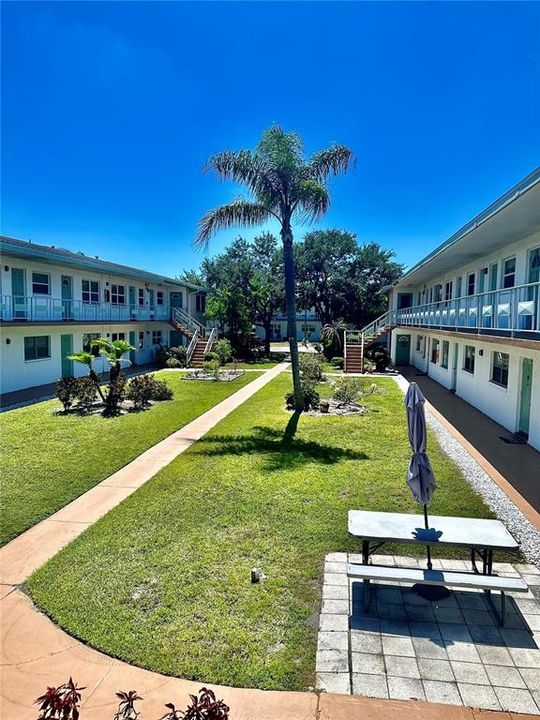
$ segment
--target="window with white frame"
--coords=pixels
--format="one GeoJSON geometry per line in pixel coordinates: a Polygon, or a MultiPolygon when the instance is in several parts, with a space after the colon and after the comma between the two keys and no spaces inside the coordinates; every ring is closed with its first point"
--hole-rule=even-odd
{"type": "Polygon", "coordinates": [[[112,333],[111,336],[112,341],[125,341],[126,337],[125,333],[123,332],[119,332],[115,333],[112,333]]]}
{"type": "Polygon", "coordinates": [[[24,356],[25,362],[49,358],[51,357],[50,348],[50,336],[31,336],[24,338],[24,356]]]}
{"type": "Polygon", "coordinates": [[[419,352],[421,351],[422,343],[423,336],[419,335],[417,335],[416,338],[416,351],[419,352]]]}
{"type": "Polygon", "coordinates": [[[94,341],[99,339],[100,335],[97,333],[88,333],[82,335],[82,348],[84,352],[89,352],[95,357],[99,357],[99,347],[91,345],[94,341]]]}
{"type": "Polygon", "coordinates": [[[139,288],[138,291],[138,304],[139,306],[143,306],[144,304],[144,290],[143,288],[139,288]]]}
{"type": "Polygon", "coordinates": [[[157,305],[161,305],[161,307],[164,303],[164,295],[163,291],[158,290],[156,294],[156,301],[157,305]]]}
{"type": "Polygon", "coordinates": [[[139,349],[143,349],[144,345],[144,331],[139,331],[138,334],[138,347],[139,349]]]}
{"type": "Polygon", "coordinates": [[[200,312],[201,313],[205,312],[206,306],[206,298],[204,294],[197,294],[196,297],[196,312],[200,312]]]}
{"type": "Polygon", "coordinates": [[[153,330],[152,333],[152,344],[155,345],[161,345],[162,343],[162,331],[160,330],[153,330]]]}
{"type": "Polygon", "coordinates": [[[506,388],[508,387],[509,356],[508,354],[496,351],[492,353],[492,361],[491,382],[492,382],[506,388]]]}
{"type": "Polygon", "coordinates": [[[434,302],[440,302],[442,299],[442,291],[443,287],[442,284],[436,284],[434,288],[434,302]]]}
{"type": "Polygon", "coordinates": [[[503,261],[503,275],[502,284],[503,288],[510,288],[515,286],[516,259],[515,257],[507,259],[503,261]]]}
{"type": "Polygon", "coordinates": [[[470,373],[474,373],[475,365],[475,346],[466,345],[464,351],[464,357],[463,370],[470,373]]]}
{"type": "Polygon", "coordinates": [[[434,338],[433,340],[432,338],[431,351],[431,363],[436,364],[438,363],[439,353],[439,340],[434,338]]]}
{"type": "Polygon", "coordinates": [[[86,304],[94,304],[99,303],[99,281],[88,280],[82,279],[82,302],[86,304]]]}
{"type": "Polygon", "coordinates": [[[453,283],[452,281],[448,281],[445,285],[445,300],[448,301],[452,299],[452,293],[453,283]]]}
{"type": "Polygon", "coordinates": [[[111,303],[117,305],[125,305],[125,285],[113,284],[111,286],[111,303]]]}
{"type": "Polygon", "coordinates": [[[449,368],[448,367],[449,351],[449,341],[442,341],[442,346],[441,367],[445,369],[449,368]]]}
{"type": "Polygon", "coordinates": [[[50,275],[46,273],[34,272],[32,274],[32,291],[34,295],[50,295],[50,275]]]}
{"type": "Polygon", "coordinates": [[[467,281],[467,296],[471,296],[475,294],[475,273],[473,272],[468,274],[467,281]]]}

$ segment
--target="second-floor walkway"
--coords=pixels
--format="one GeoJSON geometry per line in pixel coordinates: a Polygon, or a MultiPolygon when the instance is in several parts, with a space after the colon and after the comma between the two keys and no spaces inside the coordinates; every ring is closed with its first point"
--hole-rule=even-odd
{"type": "Polygon", "coordinates": [[[3,322],[20,323],[30,322],[43,323],[52,323],[64,321],[93,322],[154,321],[168,322],[171,316],[171,311],[168,304],[116,304],[109,302],[88,303],[77,300],[54,298],[47,296],[20,296],[6,295],[1,298],[0,318],[3,322]]]}

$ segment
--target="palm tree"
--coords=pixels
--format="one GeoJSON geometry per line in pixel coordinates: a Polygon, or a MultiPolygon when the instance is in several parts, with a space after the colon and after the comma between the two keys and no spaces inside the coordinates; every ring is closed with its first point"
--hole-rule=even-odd
{"type": "Polygon", "coordinates": [[[347,329],[347,325],[343,319],[339,319],[339,320],[325,324],[322,329],[321,336],[322,340],[330,347],[337,346],[341,351],[342,347],[342,335],[347,329]]]}
{"type": "Polygon", "coordinates": [[[107,360],[110,366],[108,391],[105,403],[104,415],[112,415],[117,412],[123,389],[124,383],[120,376],[122,362],[127,365],[131,364],[130,360],[124,357],[129,351],[136,349],[124,340],[119,340],[111,341],[104,338],[100,338],[92,342],[92,346],[98,347],[101,353],[107,360]]]}
{"type": "Polygon", "coordinates": [[[336,144],[309,157],[305,157],[301,138],[295,132],[285,132],[280,126],[273,126],[265,131],[255,150],[225,151],[213,156],[205,166],[205,171],[213,170],[221,180],[231,180],[243,184],[252,195],[252,199],[240,198],[207,212],[200,221],[195,246],[206,248],[210,239],[217,231],[234,226],[256,226],[273,219],[278,219],[283,249],[285,289],[289,341],[296,411],[302,412],[304,404],[300,378],[296,325],[296,302],[292,223],[293,218],[307,223],[320,219],[328,210],[330,199],[327,184],[329,176],[347,171],[352,157],[351,149],[336,144]]]}
{"type": "Polygon", "coordinates": [[[67,356],[67,359],[83,364],[87,367],[89,376],[96,386],[98,392],[102,401],[105,402],[105,398],[102,391],[98,375],[96,373],[93,369],[94,354],[86,351],[82,351],[67,356]]]}

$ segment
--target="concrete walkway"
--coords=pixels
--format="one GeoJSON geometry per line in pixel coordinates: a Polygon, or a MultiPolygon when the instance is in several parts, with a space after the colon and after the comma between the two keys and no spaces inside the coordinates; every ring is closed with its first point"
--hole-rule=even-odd
{"type": "Polygon", "coordinates": [[[400,372],[410,382],[415,381],[432,407],[452,425],[475,451],[480,454],[495,472],[487,472],[491,475],[496,474],[498,479],[502,478],[539,513],[540,511],[540,453],[528,444],[515,444],[511,433],[474,407],[413,367],[403,367],[400,372]]]}
{"type": "MultiPolygon", "coordinates": [[[[19,587],[31,573],[89,526],[146,482],[222,419],[289,366],[281,363],[151,449],[66,507],[17,538],[0,550],[1,689],[0,700],[0,717],[4,720],[35,720],[37,713],[32,701],[49,686],[64,682],[71,676],[83,687],[82,720],[112,720],[116,706],[114,692],[135,689],[144,697],[142,718],[153,720],[163,715],[165,703],[172,701],[182,708],[187,702],[189,693],[196,692],[204,683],[169,677],[138,668],[100,653],[69,636],[38,611],[19,587]]],[[[276,692],[213,686],[218,696],[231,706],[231,720],[386,720],[395,716],[405,720],[514,720],[527,717],[510,713],[494,714],[463,708],[413,701],[388,701],[315,693],[276,692]]]]}

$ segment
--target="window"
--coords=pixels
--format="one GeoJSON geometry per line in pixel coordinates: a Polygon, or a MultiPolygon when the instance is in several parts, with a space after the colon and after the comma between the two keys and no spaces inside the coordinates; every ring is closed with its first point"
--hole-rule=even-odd
{"type": "Polygon", "coordinates": [[[163,291],[158,290],[157,293],[157,305],[163,305],[164,303],[164,298],[163,291]]]}
{"type": "Polygon", "coordinates": [[[123,285],[111,284],[111,303],[117,305],[125,305],[125,286],[123,285]]]}
{"type": "Polygon", "coordinates": [[[478,292],[481,293],[485,292],[487,289],[488,271],[488,267],[484,267],[479,270],[479,278],[478,282],[479,286],[478,288],[478,292]]]}
{"type": "Polygon", "coordinates": [[[465,348],[463,369],[470,373],[474,373],[475,363],[475,347],[473,346],[466,345],[465,348]]]}
{"type": "Polygon", "coordinates": [[[492,365],[491,382],[502,386],[506,388],[508,387],[509,354],[500,352],[492,352],[492,365]]]}
{"type": "Polygon", "coordinates": [[[456,293],[456,297],[459,298],[461,297],[462,291],[462,278],[461,276],[457,278],[456,293]]]}
{"type": "Polygon", "coordinates": [[[111,335],[112,342],[120,340],[121,341],[125,341],[125,333],[123,332],[119,332],[117,333],[112,333],[111,335]]]}
{"type": "Polygon", "coordinates": [[[38,295],[50,295],[50,275],[46,273],[32,272],[32,290],[33,294],[38,295]]]}
{"type": "Polygon", "coordinates": [[[99,348],[96,346],[92,346],[92,341],[99,339],[100,335],[98,334],[90,333],[88,334],[83,334],[82,341],[82,347],[84,352],[89,352],[95,357],[99,357],[99,348]]]}
{"type": "Polygon", "coordinates": [[[152,333],[152,344],[155,345],[161,345],[162,343],[162,331],[160,330],[153,330],[152,333]]]}
{"type": "Polygon", "coordinates": [[[439,350],[439,341],[438,339],[434,339],[432,340],[431,349],[431,363],[437,364],[438,362],[439,350]]]}
{"type": "Polygon", "coordinates": [[[449,368],[448,367],[449,349],[449,341],[443,341],[442,344],[442,350],[441,367],[445,369],[449,368]]]}
{"type": "Polygon", "coordinates": [[[516,261],[515,257],[504,260],[503,266],[503,288],[509,288],[514,287],[515,283],[515,277],[516,261]]]}
{"type": "Polygon", "coordinates": [[[143,288],[139,288],[138,291],[138,304],[139,306],[143,306],[144,304],[144,290],[143,288]]]}
{"type": "Polygon", "coordinates": [[[448,301],[452,299],[452,293],[453,285],[452,281],[448,281],[445,285],[445,300],[448,301]]]}
{"type": "Polygon", "coordinates": [[[201,313],[205,312],[206,304],[206,299],[205,295],[200,294],[196,294],[196,312],[200,312],[201,313]]]}
{"type": "Polygon", "coordinates": [[[419,352],[421,351],[422,342],[423,336],[419,335],[417,335],[416,340],[416,351],[419,352]]]}
{"type": "Polygon", "coordinates": [[[474,295],[475,293],[475,274],[474,272],[469,274],[467,278],[467,292],[468,296],[474,295]]]}
{"type": "Polygon", "coordinates": [[[92,303],[99,303],[99,281],[94,281],[86,280],[82,279],[82,302],[87,304],[92,303]]]}
{"type": "Polygon", "coordinates": [[[497,288],[498,268],[498,263],[493,263],[490,268],[490,290],[494,292],[497,288]]]}
{"type": "Polygon", "coordinates": [[[33,336],[24,338],[24,357],[26,362],[41,359],[50,358],[50,336],[33,336]]]}
{"type": "Polygon", "coordinates": [[[143,349],[144,345],[144,331],[139,331],[138,334],[138,347],[139,349],[143,349]]]}

